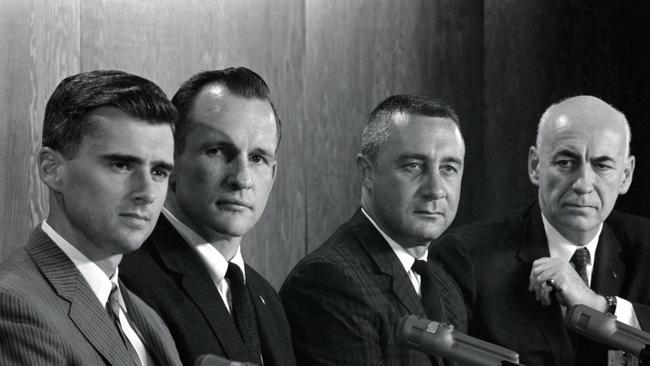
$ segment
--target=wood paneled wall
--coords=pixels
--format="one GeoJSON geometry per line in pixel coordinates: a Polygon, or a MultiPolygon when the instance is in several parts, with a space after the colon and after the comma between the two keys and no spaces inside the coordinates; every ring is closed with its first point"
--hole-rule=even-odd
{"type": "MultiPolygon", "coordinates": [[[[57,83],[69,74],[100,68],[115,68],[142,75],[158,83],[171,97],[182,81],[197,71],[240,65],[256,70],[269,84],[283,122],[278,176],[268,207],[259,224],[244,240],[244,257],[277,287],[295,263],[329,236],[358,207],[360,190],[354,159],[368,112],[381,100],[394,93],[419,93],[440,97],[452,105],[460,115],[467,148],[465,176],[457,224],[496,215],[531,200],[536,194],[526,175],[526,150],[534,139],[536,121],[548,103],[575,93],[594,93],[613,103],[630,117],[635,136],[647,135],[641,124],[648,114],[649,83],[637,79],[649,74],[648,6],[642,0],[622,2],[587,2],[491,0],[477,1],[430,0],[223,0],[0,0],[0,236],[0,260],[25,243],[31,229],[47,215],[47,192],[36,174],[35,155],[39,147],[44,104],[57,83]]],[[[631,212],[650,213],[638,204],[649,196],[641,186],[626,207],[631,212]]],[[[647,152],[643,139],[633,147],[640,164],[647,167],[639,153],[647,152]]],[[[650,173],[637,171],[637,177],[648,182],[650,173]]]]}

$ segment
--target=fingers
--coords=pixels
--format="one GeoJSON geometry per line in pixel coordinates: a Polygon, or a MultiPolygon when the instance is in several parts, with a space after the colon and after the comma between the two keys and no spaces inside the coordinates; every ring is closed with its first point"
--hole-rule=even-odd
{"type": "Polygon", "coordinates": [[[557,275],[562,269],[562,262],[556,258],[550,258],[546,257],[538,259],[534,262],[530,273],[528,290],[532,292],[534,291],[536,300],[541,302],[542,305],[547,306],[552,304],[554,294],[556,289],[559,289],[556,277],[561,277],[557,275]]]}

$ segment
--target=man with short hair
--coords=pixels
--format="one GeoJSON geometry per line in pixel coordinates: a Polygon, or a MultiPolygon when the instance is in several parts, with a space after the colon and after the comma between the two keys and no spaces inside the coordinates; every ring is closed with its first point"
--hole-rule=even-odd
{"type": "Polygon", "coordinates": [[[590,96],[576,96],[550,106],[539,121],[536,145],[529,148],[528,171],[531,182],[538,187],[538,200],[524,210],[491,222],[473,224],[455,229],[441,238],[432,254],[443,263],[458,282],[464,293],[470,313],[470,334],[495,342],[519,352],[522,363],[529,366],[546,365],[606,365],[609,358],[606,348],[568,331],[562,322],[567,307],[580,304],[617,315],[618,320],[643,329],[650,329],[650,272],[646,270],[650,259],[650,220],[612,211],[618,196],[627,192],[632,180],[635,158],[629,152],[630,130],[624,115],[600,99],[590,96]]]}
{"type": "Polygon", "coordinates": [[[199,73],[184,83],[172,99],[181,116],[177,125],[175,157],[176,168],[171,178],[170,189],[162,215],[152,235],[140,250],[125,258],[122,268],[125,282],[161,315],[170,328],[178,346],[184,364],[192,365],[198,356],[210,353],[237,361],[245,361],[270,366],[291,365],[295,363],[288,324],[278,295],[268,282],[242,259],[240,244],[242,238],[257,222],[264,210],[275,179],[277,165],[276,154],[280,138],[280,121],[271,102],[269,88],[261,77],[249,69],[240,67],[199,73]]]}
{"type": "Polygon", "coordinates": [[[93,71],[70,76],[59,84],[47,103],[44,120],[42,147],[37,155],[40,177],[49,189],[50,215],[33,232],[26,246],[0,265],[0,365],[180,365],[180,360],[169,331],[155,312],[124,286],[118,278],[118,266],[123,254],[136,250],[150,234],[160,213],[168,187],[168,179],[173,167],[173,125],[177,117],[177,111],[159,87],[146,79],[119,71],[93,71]]]}
{"type": "Polygon", "coordinates": [[[394,95],[380,103],[371,114],[362,136],[361,152],[356,156],[362,184],[361,206],[349,221],[345,223],[320,247],[300,262],[288,276],[280,292],[291,325],[298,364],[303,365],[437,365],[443,362],[440,358],[428,356],[399,344],[395,334],[398,323],[405,315],[416,314],[433,320],[451,323],[462,331],[466,328],[466,315],[460,291],[452,280],[441,268],[426,261],[429,245],[444,232],[454,219],[459,200],[465,148],[458,124],[458,118],[451,108],[439,100],[422,96],[394,95]]]}

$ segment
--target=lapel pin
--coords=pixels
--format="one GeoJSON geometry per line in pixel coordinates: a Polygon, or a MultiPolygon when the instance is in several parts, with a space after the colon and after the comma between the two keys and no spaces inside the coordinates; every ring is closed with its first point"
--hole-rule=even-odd
{"type": "Polygon", "coordinates": [[[614,271],[610,271],[613,278],[616,279],[618,276],[614,271]]]}
{"type": "Polygon", "coordinates": [[[263,304],[266,305],[264,298],[260,295],[259,297],[263,304]]]}

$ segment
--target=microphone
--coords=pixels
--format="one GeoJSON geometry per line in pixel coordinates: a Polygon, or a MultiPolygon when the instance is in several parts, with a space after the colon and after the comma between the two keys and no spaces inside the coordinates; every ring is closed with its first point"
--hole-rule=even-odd
{"type": "Polygon", "coordinates": [[[205,354],[198,357],[194,362],[194,366],[257,366],[257,364],[250,363],[246,362],[239,362],[233,361],[217,356],[213,354],[205,354]]]}
{"type": "Polygon", "coordinates": [[[399,342],[408,347],[430,355],[436,355],[454,361],[476,366],[514,366],[519,365],[519,355],[513,351],[455,331],[453,325],[435,322],[416,315],[409,315],[402,318],[398,326],[396,335],[399,342]]]}
{"type": "Polygon", "coordinates": [[[585,305],[573,305],[567,312],[564,319],[565,325],[571,330],[580,335],[588,338],[600,343],[603,343],[613,348],[622,350],[638,357],[640,361],[644,363],[650,363],[650,334],[618,321],[615,315],[609,313],[605,314],[585,305]]]}

